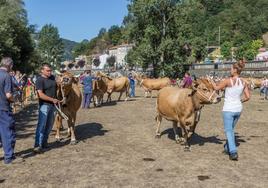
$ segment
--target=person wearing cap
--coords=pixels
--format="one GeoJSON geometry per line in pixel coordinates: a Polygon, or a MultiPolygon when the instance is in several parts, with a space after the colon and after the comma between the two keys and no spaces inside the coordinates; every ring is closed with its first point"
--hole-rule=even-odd
{"type": "Polygon", "coordinates": [[[82,82],[83,88],[83,93],[82,108],[90,108],[90,104],[92,95],[92,81],[93,79],[91,75],[91,70],[86,70],[83,78],[81,84],[82,82]]]}

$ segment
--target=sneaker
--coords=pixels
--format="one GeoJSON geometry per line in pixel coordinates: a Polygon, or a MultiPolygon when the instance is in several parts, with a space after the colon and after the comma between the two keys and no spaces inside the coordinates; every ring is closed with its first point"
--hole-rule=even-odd
{"type": "Polygon", "coordinates": [[[34,153],[39,153],[37,154],[43,153],[43,148],[39,147],[35,147],[33,150],[34,153]]]}
{"type": "Polygon", "coordinates": [[[4,161],[5,164],[19,164],[24,162],[25,160],[23,158],[19,157],[14,157],[10,159],[4,161]]]}
{"type": "Polygon", "coordinates": [[[228,155],[230,154],[228,150],[228,146],[226,142],[224,145],[224,149],[222,153],[228,155]],[[227,149],[226,150],[226,148],[227,148],[227,149]]]}
{"type": "Polygon", "coordinates": [[[42,149],[48,149],[49,147],[49,145],[47,143],[42,145],[42,149]]]}
{"type": "Polygon", "coordinates": [[[229,155],[229,159],[234,161],[238,161],[238,154],[237,153],[233,153],[229,155]]]}

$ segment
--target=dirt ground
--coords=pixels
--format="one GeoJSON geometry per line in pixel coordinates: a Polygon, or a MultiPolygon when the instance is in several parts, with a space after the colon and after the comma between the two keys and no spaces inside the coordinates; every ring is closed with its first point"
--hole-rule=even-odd
{"type": "MultiPolygon", "coordinates": [[[[163,120],[162,127],[162,139],[155,139],[155,98],[144,98],[142,92],[139,87],[137,93],[138,97],[127,102],[113,102],[102,107],[79,111],[76,129],[76,134],[79,141],[78,145],[70,145],[66,135],[66,128],[63,132],[63,140],[56,144],[53,132],[50,138],[50,148],[45,153],[36,155],[32,152],[37,116],[37,105],[33,104],[28,106],[16,115],[17,125],[17,137],[16,150],[17,154],[24,158],[25,162],[18,164],[4,165],[2,157],[0,164],[0,187],[102,187],[206,187],[240,187],[247,188],[268,186],[268,102],[261,100],[256,92],[253,96],[251,101],[245,104],[243,113],[236,128],[238,145],[239,161],[230,161],[228,157],[222,153],[225,140],[221,115],[222,102],[216,105],[205,106],[202,111],[201,118],[191,142],[191,152],[184,152],[183,146],[175,143],[171,122],[163,120]]],[[[1,157],[4,152],[0,151],[1,157]]],[[[115,94],[112,99],[116,99],[115,94]]]]}

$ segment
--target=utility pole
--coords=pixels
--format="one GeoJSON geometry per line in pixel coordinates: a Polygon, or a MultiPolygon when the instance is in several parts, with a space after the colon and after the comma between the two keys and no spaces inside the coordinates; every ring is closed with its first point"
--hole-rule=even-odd
{"type": "Polygon", "coordinates": [[[220,54],[219,55],[221,56],[221,30],[220,29],[221,29],[219,25],[219,52],[220,54]]]}
{"type": "Polygon", "coordinates": [[[221,32],[220,29],[220,25],[219,27],[219,47],[221,44],[221,39],[220,32],[221,32]]]}

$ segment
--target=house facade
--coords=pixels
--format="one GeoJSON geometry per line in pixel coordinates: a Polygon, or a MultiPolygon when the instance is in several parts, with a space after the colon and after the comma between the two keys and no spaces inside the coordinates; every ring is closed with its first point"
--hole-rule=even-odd
{"type": "Polygon", "coordinates": [[[109,55],[110,56],[115,56],[116,62],[114,63],[118,66],[123,66],[127,63],[125,58],[129,50],[131,50],[133,48],[133,44],[124,44],[116,46],[115,46],[108,49],[109,55]]]}

